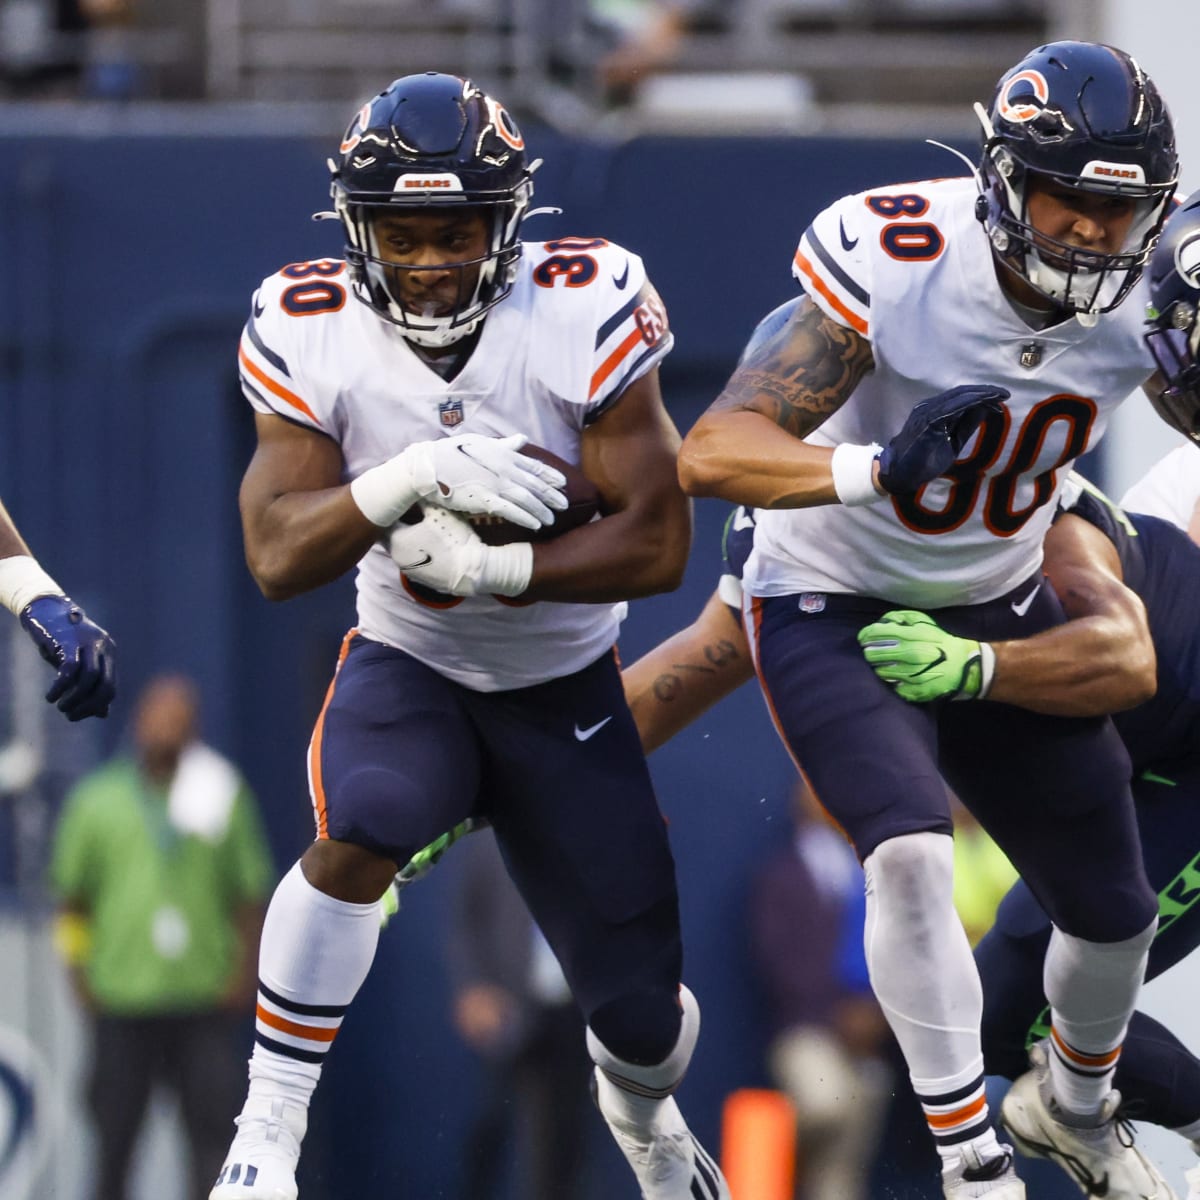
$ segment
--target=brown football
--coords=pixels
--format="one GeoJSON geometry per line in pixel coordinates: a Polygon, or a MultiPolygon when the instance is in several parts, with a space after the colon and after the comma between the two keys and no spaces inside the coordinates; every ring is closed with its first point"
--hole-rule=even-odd
{"type": "MultiPolygon", "coordinates": [[[[540,542],[550,540],[591,520],[601,508],[599,491],[580,469],[547,449],[528,443],[520,452],[559,470],[567,478],[563,489],[569,507],[556,513],[553,523],[531,530],[490,514],[464,514],[483,541],[489,545],[501,545],[518,542],[540,542]]],[[[415,506],[400,519],[415,524],[420,518],[420,509],[415,506]]]]}
{"type": "Polygon", "coordinates": [[[590,521],[600,509],[600,492],[579,467],[566,461],[549,450],[533,444],[527,444],[520,452],[558,470],[567,478],[563,490],[568,502],[567,509],[556,513],[553,522],[536,530],[530,530],[489,514],[469,514],[468,519],[482,540],[489,545],[502,545],[517,542],[540,542],[550,540],[590,521]]]}

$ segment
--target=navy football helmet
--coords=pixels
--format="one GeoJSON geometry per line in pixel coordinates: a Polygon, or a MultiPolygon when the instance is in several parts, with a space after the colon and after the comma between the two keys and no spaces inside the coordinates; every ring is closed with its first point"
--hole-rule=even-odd
{"type": "Polygon", "coordinates": [[[1193,193],[1169,218],[1161,238],[1154,250],[1147,271],[1150,295],[1146,341],[1162,376],[1163,389],[1151,398],[1161,418],[1193,441],[1200,444],[1200,318],[1200,192],[1193,193]]]}
{"type": "Polygon", "coordinates": [[[475,330],[484,314],[511,291],[520,254],[519,229],[534,190],[520,132],[509,112],[470,81],[451,75],[430,72],[398,78],[359,110],[345,133],[336,159],[329,160],[334,208],[346,231],[345,253],[356,295],[386,319],[400,325],[409,340],[430,348],[450,345],[475,330]],[[470,290],[462,286],[453,311],[444,316],[415,314],[403,305],[395,284],[397,268],[379,257],[372,218],[383,209],[449,207],[482,208],[491,220],[490,248],[482,258],[450,265],[463,268],[479,266],[477,283],[470,290]]]}
{"type": "Polygon", "coordinates": [[[1055,304],[1073,313],[1092,314],[1111,310],[1121,303],[1140,275],[1161,229],[1178,175],[1172,120],[1155,86],[1131,57],[1116,48],[1092,43],[1065,41],[1038,47],[1001,77],[988,109],[974,105],[984,131],[977,213],[1000,260],[1055,304]],[[1027,218],[1027,185],[1031,173],[1071,188],[1135,199],[1135,216],[1124,246],[1116,255],[1086,251],[1038,234],[1027,218]]]}

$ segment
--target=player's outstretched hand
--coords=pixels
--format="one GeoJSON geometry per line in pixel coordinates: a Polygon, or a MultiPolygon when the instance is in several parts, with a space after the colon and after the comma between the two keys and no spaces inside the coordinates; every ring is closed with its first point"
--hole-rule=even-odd
{"type": "Polygon", "coordinates": [[[1010,396],[1009,391],[1001,387],[978,385],[961,385],[915,404],[901,429],[880,454],[879,482],[888,494],[911,495],[923,485],[943,474],[953,463],[969,439],[989,412],[1000,413],[1002,402],[1010,396]]]}
{"type": "Polygon", "coordinates": [[[944,698],[955,700],[973,699],[985,694],[990,680],[990,671],[985,670],[985,651],[980,642],[955,636],[945,631],[928,614],[911,610],[894,610],[859,631],[857,638],[866,659],[880,679],[891,686],[906,701],[924,703],[944,698]]]}
{"type": "Polygon", "coordinates": [[[64,596],[43,596],[34,600],[21,611],[19,620],[37,646],[42,658],[56,668],[57,676],[45,698],[74,722],[90,716],[106,717],[115,694],[115,643],[106,631],[88,619],[81,608],[64,596]]]}
{"type": "Polygon", "coordinates": [[[527,542],[492,547],[485,544],[465,518],[436,505],[422,504],[422,520],[414,524],[399,520],[388,533],[388,551],[400,571],[416,582],[438,590],[460,596],[487,594],[516,596],[528,587],[532,573],[533,549],[527,542]]]}

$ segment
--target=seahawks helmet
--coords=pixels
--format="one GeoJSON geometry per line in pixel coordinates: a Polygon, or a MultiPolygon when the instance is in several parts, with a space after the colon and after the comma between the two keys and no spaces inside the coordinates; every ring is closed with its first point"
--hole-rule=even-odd
{"type": "Polygon", "coordinates": [[[470,81],[450,75],[430,72],[398,78],[360,109],[344,135],[337,158],[329,161],[334,208],[346,232],[345,255],[357,297],[386,319],[402,327],[406,338],[430,349],[449,345],[474,331],[485,313],[511,292],[520,254],[519,227],[534,191],[521,134],[509,112],[470,81]],[[380,257],[372,219],[382,210],[468,207],[482,209],[490,222],[489,250],[482,258],[447,265],[460,268],[480,266],[474,288],[462,284],[452,312],[442,316],[413,313],[403,304],[396,285],[397,268],[380,257]]]}
{"type": "Polygon", "coordinates": [[[1200,331],[1200,192],[1196,192],[1172,214],[1151,257],[1147,272],[1150,296],[1146,342],[1156,362],[1164,385],[1161,392],[1151,398],[1161,418],[1193,441],[1200,443],[1200,331]]]}
{"type": "Polygon", "coordinates": [[[1064,40],[1035,49],[1000,79],[988,109],[974,107],[984,131],[977,212],[1000,259],[1044,296],[1066,310],[1084,315],[1109,311],[1121,303],[1141,273],[1160,231],[1177,180],[1177,159],[1171,118],[1156,88],[1130,56],[1111,46],[1064,40]],[[1124,246],[1115,255],[1082,249],[1037,233],[1028,219],[1028,186],[1031,173],[1082,191],[1133,198],[1136,212],[1124,246]]]}

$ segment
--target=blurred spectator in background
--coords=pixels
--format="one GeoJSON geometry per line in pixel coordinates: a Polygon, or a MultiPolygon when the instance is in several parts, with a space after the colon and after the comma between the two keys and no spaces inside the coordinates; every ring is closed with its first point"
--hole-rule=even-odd
{"type": "Polygon", "coordinates": [[[556,961],[505,869],[494,835],[488,829],[464,841],[453,868],[458,874],[448,951],[454,996],[453,1022],[465,1041],[481,1058],[485,1074],[475,1118],[467,1139],[460,1196],[465,1200],[485,1200],[507,1194],[503,1186],[508,1145],[516,1138],[517,1195],[523,1200],[576,1200],[581,1197],[584,1148],[591,1112],[586,1089],[593,1064],[586,1050],[584,1023],[556,961]]]}
{"type": "Polygon", "coordinates": [[[48,97],[74,97],[78,92],[82,66],[87,19],[82,9],[82,0],[5,0],[0,6],[0,76],[5,94],[15,98],[48,97]]]}
{"type": "Polygon", "coordinates": [[[590,19],[610,37],[613,47],[599,58],[596,68],[596,78],[603,95],[612,103],[627,103],[645,77],[669,66],[677,56],[695,10],[702,6],[702,0],[590,0],[590,19]]]}
{"type": "Polygon", "coordinates": [[[93,99],[122,100],[134,98],[144,90],[143,70],[138,60],[135,23],[136,13],[134,0],[76,0],[87,21],[82,86],[82,94],[93,99]]]}
{"type": "Polygon", "coordinates": [[[62,906],[56,940],[68,964],[76,993],[92,1018],[92,1060],[86,1095],[98,1139],[96,1200],[123,1200],[132,1153],[155,1083],[177,1094],[190,1152],[187,1174],[189,1200],[203,1198],[224,1157],[229,1120],[237,1112],[244,1076],[237,1018],[249,1013],[254,999],[258,933],[273,874],[254,798],[234,765],[197,739],[198,697],[190,679],[166,674],[150,681],[138,697],[133,722],[134,757],[118,757],[82,779],[69,795],[55,838],[50,874],[62,906]]]}
{"type": "Polygon", "coordinates": [[[776,1086],[791,1099],[798,1117],[797,1166],[798,1194],[808,1200],[860,1200],[867,1196],[871,1168],[893,1079],[882,1058],[890,1033],[870,987],[863,948],[864,876],[852,847],[833,826],[803,779],[799,781],[792,801],[796,832],[789,844],[767,860],[752,885],[749,914],[753,962],[766,994],[773,1037],[768,1052],[768,1069],[776,1086]]]}

